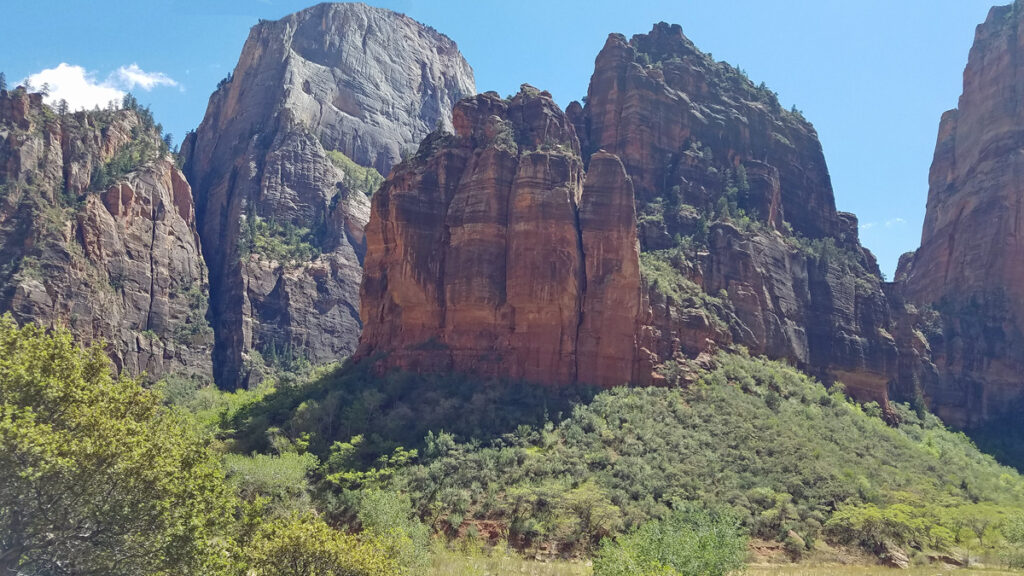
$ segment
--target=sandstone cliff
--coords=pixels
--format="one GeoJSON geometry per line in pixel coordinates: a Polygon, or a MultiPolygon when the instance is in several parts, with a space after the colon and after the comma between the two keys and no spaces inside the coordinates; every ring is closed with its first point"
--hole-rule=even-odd
{"type": "Polygon", "coordinates": [[[594,155],[586,178],[574,127],[546,93],[525,85],[510,101],[490,92],[460,102],[454,110],[454,136],[438,132],[426,139],[414,157],[398,166],[375,196],[367,236],[366,270],[361,294],[364,323],[360,355],[388,352],[388,366],[410,369],[452,370],[562,384],[580,381],[603,385],[623,384],[631,381],[641,295],[632,185],[617,156],[601,153],[594,155]]]}
{"type": "Polygon", "coordinates": [[[66,325],[83,344],[102,339],[119,370],[155,377],[173,373],[209,377],[212,333],[206,321],[206,269],[202,259],[190,187],[168,154],[147,110],[135,109],[58,114],[42,104],[42,96],[20,89],[0,94],[0,310],[12,313],[19,322],[33,321],[45,326],[66,325]]]}
{"type": "Polygon", "coordinates": [[[750,83],[742,72],[700,53],[677,27],[662,23],[630,40],[613,33],[598,56],[585,107],[573,102],[564,116],[545,95],[527,86],[509,102],[487,94],[457,105],[454,136],[431,135],[413,160],[399,165],[375,199],[367,232],[368,250],[362,295],[365,324],[360,356],[387,352],[386,366],[436,370],[457,370],[558,383],[577,382],[605,385],[659,381],[679,375],[678,363],[719,346],[744,345],[754,352],[788,360],[827,379],[841,378],[858,397],[883,401],[898,370],[897,344],[888,332],[890,313],[873,256],[859,245],[856,217],[837,212],[825,162],[814,130],[797,111],[782,111],[774,93],[750,83]],[[644,252],[637,259],[636,238],[644,252]]]}
{"type": "Polygon", "coordinates": [[[400,14],[359,4],[321,4],[277,21],[263,21],[253,28],[234,71],[211,97],[203,123],[183,144],[188,179],[196,191],[198,218],[210,272],[211,308],[216,330],[215,377],[222,388],[245,384],[247,361],[256,366],[269,357],[306,359],[318,363],[338,360],[354,351],[361,326],[357,302],[364,246],[363,229],[368,217],[368,195],[405,150],[412,148],[435,127],[450,127],[450,111],[455,101],[475,91],[471,70],[450,39],[400,14]]]}
{"type": "Polygon", "coordinates": [[[738,71],[703,56],[676,28],[658,24],[652,33],[629,41],[613,34],[599,57],[586,108],[574,103],[564,116],[545,94],[527,86],[509,102],[484,94],[455,107],[455,136],[431,135],[414,159],[399,166],[375,198],[367,233],[368,250],[362,296],[365,326],[359,355],[387,352],[386,366],[430,370],[454,370],[556,383],[579,382],[602,385],[656,382],[675,372],[671,365],[717,347],[741,343],[755,352],[788,359],[827,378],[842,378],[853,393],[885,402],[889,382],[897,371],[897,346],[888,332],[889,311],[872,256],[858,243],[855,217],[837,212],[815,131],[797,114],[780,111],[774,95],[751,85],[738,71]]]}
{"type": "Polygon", "coordinates": [[[1024,5],[1019,3],[991,9],[986,22],[978,27],[963,78],[963,91],[957,108],[942,115],[929,182],[929,193],[920,249],[901,260],[896,289],[909,305],[910,322],[928,345],[931,361],[908,367],[902,385],[906,394],[922,394],[929,406],[947,422],[961,427],[979,423],[1009,410],[1020,410],[1024,401],[1024,333],[1024,234],[1020,228],[1024,211],[1024,158],[1024,110],[1019,95],[1024,69],[1024,5]]]}
{"type": "Polygon", "coordinates": [[[650,290],[652,349],[662,362],[680,351],[692,355],[717,344],[737,343],[775,358],[785,358],[826,379],[841,378],[858,396],[885,401],[888,382],[897,374],[897,345],[886,331],[891,320],[873,256],[859,245],[855,216],[837,212],[829,176],[817,133],[798,111],[781,109],[776,95],[765,87],[752,84],[742,71],[704,55],[683,35],[680,26],[659,23],[650,32],[629,39],[612,33],[597,58],[585,106],[569,107],[586,152],[602,149],[620,156],[636,186],[640,236],[648,265],[660,260],[684,278],[664,278],[665,267],[645,266],[645,276],[663,288],[686,280],[689,304],[677,306],[680,290],[650,290]]]}

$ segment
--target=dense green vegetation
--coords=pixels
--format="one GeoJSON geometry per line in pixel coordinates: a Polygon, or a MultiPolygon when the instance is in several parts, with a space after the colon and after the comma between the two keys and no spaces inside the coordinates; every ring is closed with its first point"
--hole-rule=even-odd
{"type": "Polygon", "coordinates": [[[239,249],[243,257],[253,254],[267,260],[287,264],[307,262],[319,256],[320,252],[316,245],[315,235],[311,229],[290,223],[264,219],[254,215],[246,218],[239,249]]]}
{"type": "MultiPolygon", "coordinates": [[[[0,569],[4,574],[207,575],[289,575],[338,574],[364,576],[406,574],[422,561],[411,557],[402,523],[380,528],[391,517],[370,505],[363,505],[360,517],[381,519],[356,536],[332,529],[309,511],[276,511],[270,498],[262,494],[282,485],[282,480],[263,482],[274,466],[221,465],[221,455],[201,421],[187,412],[165,407],[159,391],[144,389],[138,380],[112,377],[110,363],[100,346],[80,350],[63,329],[49,334],[32,324],[19,329],[8,315],[0,318],[0,569]]],[[[303,484],[305,478],[286,475],[283,480],[303,484]]]]}
{"type": "Polygon", "coordinates": [[[663,520],[650,522],[615,540],[605,540],[594,560],[594,576],[691,576],[723,576],[743,567],[747,553],[747,540],[738,524],[730,515],[702,510],[675,510],[663,520]]]}
{"type": "Polygon", "coordinates": [[[916,554],[986,555],[1016,564],[1024,537],[1024,483],[1018,474],[978,452],[965,436],[947,431],[933,415],[896,406],[899,425],[887,425],[877,404],[858,405],[786,365],[738,354],[719,354],[712,369],[688,366],[700,379],[689,387],[559,391],[520,383],[397,373],[376,377],[370,363],[312,372],[309,379],[269,381],[259,390],[224,393],[181,379],[148,391],[133,379],[114,379],[101,349],[79,350],[64,331],[49,335],[34,326],[19,329],[8,318],[0,323],[0,534],[6,565],[28,574],[48,573],[70,564],[112,574],[424,574],[472,542],[594,558],[594,574],[723,574],[743,563],[746,537],[780,541],[795,559],[822,542],[859,547],[878,555],[894,545],[916,554]],[[52,547],[53,534],[80,534],[85,525],[96,527],[101,538],[52,547]],[[124,560],[128,548],[147,552],[124,560]]]}
{"type": "Polygon", "coordinates": [[[384,182],[384,178],[375,168],[362,166],[358,164],[340,151],[328,149],[327,154],[334,165],[343,172],[343,183],[351,190],[359,191],[370,197],[380,186],[384,182]]]}
{"type": "Polygon", "coordinates": [[[413,513],[438,534],[456,535],[496,525],[501,536],[518,548],[548,547],[567,553],[594,553],[603,541],[667,517],[673,509],[699,502],[733,514],[751,536],[784,542],[796,558],[824,539],[877,552],[885,541],[923,553],[958,551],[965,553],[1002,549],[1007,539],[1000,527],[1024,510],[1024,486],[1019,475],[980,453],[965,436],[947,431],[935,417],[907,406],[895,406],[900,423],[895,428],[883,421],[880,406],[852,404],[837,386],[831,390],[786,365],[741,355],[720,355],[711,371],[689,366],[702,376],[689,388],[639,388],[556,396],[527,384],[487,382],[452,376],[425,377],[396,373],[378,379],[365,364],[338,370],[306,384],[284,387],[222,418],[227,444],[238,452],[313,453],[323,464],[308,474],[313,502],[334,523],[353,525],[364,490],[383,490],[408,497],[413,513]]]}
{"type": "Polygon", "coordinates": [[[232,506],[219,464],[185,417],[161,408],[159,396],[129,379],[111,377],[109,361],[100,348],[80,352],[65,331],[52,336],[32,325],[19,330],[8,315],[0,319],[0,569],[4,573],[40,574],[91,573],[118,574],[203,573],[217,554],[215,537],[223,528],[232,506]]]}

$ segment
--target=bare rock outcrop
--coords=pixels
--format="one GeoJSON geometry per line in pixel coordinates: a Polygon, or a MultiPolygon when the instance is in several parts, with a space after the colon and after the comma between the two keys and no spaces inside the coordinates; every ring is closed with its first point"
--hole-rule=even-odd
{"type": "Polygon", "coordinates": [[[932,366],[918,367],[914,379],[903,383],[907,394],[921,394],[933,410],[952,425],[970,426],[1024,407],[1024,261],[1024,233],[1020,227],[1024,210],[1024,107],[1019,96],[1024,70],[1021,60],[1024,53],[1024,4],[1020,2],[990,10],[987,20],[978,27],[963,78],[963,91],[957,108],[942,115],[930,176],[928,198],[920,249],[901,260],[897,276],[901,296],[913,309],[915,330],[927,336],[932,366]]]}
{"type": "Polygon", "coordinates": [[[354,351],[361,326],[358,295],[364,249],[363,229],[369,215],[368,193],[401,155],[437,127],[450,127],[450,111],[455,101],[475,92],[472,72],[451,40],[403,15],[364,4],[320,4],[277,21],[262,21],[252,29],[235,69],[211,97],[204,121],[184,142],[185,171],[196,192],[198,219],[210,269],[211,307],[216,331],[215,376],[219,386],[229,388],[247,383],[246,361],[255,365],[273,358],[302,359],[317,363],[339,360],[354,351]]]}
{"type": "Polygon", "coordinates": [[[596,153],[585,176],[575,129],[548,94],[526,85],[509,101],[489,92],[460,102],[454,112],[455,136],[437,132],[426,140],[413,158],[399,165],[373,199],[362,298],[363,331],[359,356],[387,353],[387,366],[425,370],[452,370],[560,384],[579,382],[608,386],[630,382],[634,370],[641,296],[632,184],[616,155],[596,153]]]}
{"type": "Polygon", "coordinates": [[[0,311],[11,312],[19,322],[35,322],[45,326],[66,325],[81,343],[103,340],[119,371],[156,377],[172,374],[210,378],[212,333],[207,321],[207,274],[201,253],[191,189],[165,149],[147,111],[138,108],[58,114],[42,104],[42,96],[21,89],[0,92],[0,262],[0,311]]]}

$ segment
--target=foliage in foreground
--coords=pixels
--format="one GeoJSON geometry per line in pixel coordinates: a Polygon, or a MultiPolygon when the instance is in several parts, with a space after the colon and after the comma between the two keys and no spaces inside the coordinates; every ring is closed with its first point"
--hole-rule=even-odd
{"type": "Polygon", "coordinates": [[[32,324],[20,329],[8,315],[0,321],[0,573],[64,573],[149,574],[202,572],[215,547],[213,538],[225,528],[223,519],[231,515],[231,500],[219,464],[187,421],[161,407],[159,395],[143,389],[136,380],[111,377],[110,362],[98,346],[82,352],[64,330],[51,336],[32,324]]]}
{"type": "MultiPolygon", "coordinates": [[[[159,390],[145,390],[137,379],[112,377],[111,366],[100,345],[82,351],[64,329],[49,333],[32,324],[20,329],[8,315],[0,318],[0,574],[43,575],[98,574],[113,575],[312,575],[375,576],[406,574],[421,560],[410,557],[407,535],[387,527],[352,535],[331,528],[313,513],[310,506],[291,508],[302,490],[281,493],[273,500],[274,491],[289,483],[306,484],[305,474],[319,463],[311,454],[247,460],[240,456],[228,457],[228,480],[205,425],[187,413],[165,407],[159,390]],[[296,476],[296,462],[304,468],[296,476]]],[[[383,526],[388,517],[378,513],[377,526],[383,526]]]]}
{"type": "Polygon", "coordinates": [[[673,511],[663,520],[649,522],[615,540],[605,539],[594,560],[594,576],[635,576],[639,575],[662,576],[723,576],[744,566],[747,554],[747,539],[732,515],[693,509],[673,511]]]}

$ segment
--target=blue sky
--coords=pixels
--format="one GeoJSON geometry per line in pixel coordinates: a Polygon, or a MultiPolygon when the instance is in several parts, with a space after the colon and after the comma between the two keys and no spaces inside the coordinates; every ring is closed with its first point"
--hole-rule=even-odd
{"type": "MultiPolygon", "coordinates": [[[[818,129],[832,177],[838,208],[860,216],[862,242],[878,255],[883,271],[891,277],[899,255],[918,246],[927,192],[927,177],[941,112],[955,107],[975,26],[983,21],[991,4],[986,0],[655,0],[566,2],[527,0],[500,2],[450,0],[380,0],[369,3],[406,13],[452,37],[475,70],[478,90],[511,94],[524,82],[550,91],[563,106],[585,94],[595,58],[609,32],[642,33],[660,20],[679,24],[700,49],[744,69],[755,83],[766,82],[787,106],[796,105],[818,129]]],[[[260,18],[275,19],[312,4],[290,0],[12,0],[6,3],[0,38],[0,69],[11,83],[66,62],[60,78],[86,77],[100,97],[130,88],[142,103],[151,105],[157,120],[178,139],[201,121],[211,90],[234,66],[250,27],[260,18]]]]}

